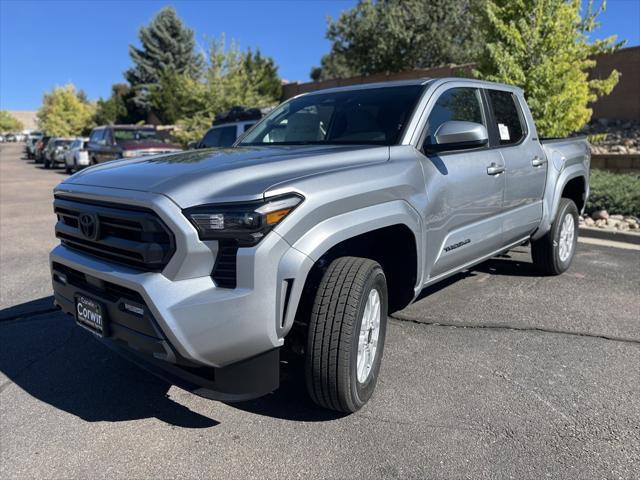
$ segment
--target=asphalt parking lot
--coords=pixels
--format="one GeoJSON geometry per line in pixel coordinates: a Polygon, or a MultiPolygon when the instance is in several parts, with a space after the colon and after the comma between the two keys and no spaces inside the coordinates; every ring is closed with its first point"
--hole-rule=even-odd
{"type": "Polygon", "coordinates": [[[389,329],[381,377],[374,399],[357,414],[342,417],[314,409],[296,381],[298,373],[293,365],[283,365],[283,387],[275,393],[254,401],[229,405],[196,397],[161,381],[114,355],[66,316],[52,309],[47,254],[54,244],[51,188],[65,177],[61,170],[47,171],[22,158],[21,144],[0,145],[0,474],[0,478],[417,478],[639,478],[640,470],[640,251],[581,243],[572,269],[561,277],[538,277],[531,267],[527,248],[520,248],[428,290],[417,303],[394,315],[389,329]]]}

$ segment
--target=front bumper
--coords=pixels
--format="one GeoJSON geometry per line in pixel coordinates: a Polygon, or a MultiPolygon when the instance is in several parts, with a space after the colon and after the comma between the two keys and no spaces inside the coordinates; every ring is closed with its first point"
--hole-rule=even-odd
{"type": "MultiPolygon", "coordinates": [[[[108,198],[112,203],[119,195],[126,196],[127,205],[136,204],[153,209],[171,229],[176,238],[176,252],[162,272],[144,272],[82,253],[59,244],[51,253],[50,257],[56,303],[66,313],[75,315],[75,295],[84,294],[105,305],[112,328],[105,340],[111,346],[143,360],[145,367],[160,368],[166,379],[183,387],[176,379],[195,386],[188,389],[211,398],[237,399],[252,398],[272,391],[278,384],[278,350],[292,325],[296,306],[291,303],[300,296],[304,281],[295,281],[301,273],[307,274],[313,263],[307,256],[292,248],[274,231],[255,247],[239,249],[237,257],[237,289],[218,288],[210,275],[217,252],[217,242],[200,242],[194,229],[175,204],[163,196],[110,189],[108,198]],[[138,316],[123,307],[125,302],[142,309],[144,315],[138,316]]],[[[85,187],[82,198],[106,199],[101,189],[95,189],[91,197],[85,187]]]]}
{"type": "Polygon", "coordinates": [[[66,313],[75,317],[75,295],[82,295],[98,301],[103,307],[106,318],[104,342],[121,355],[169,382],[203,397],[227,401],[240,401],[261,396],[276,389],[279,384],[279,349],[273,349],[236,363],[219,368],[202,366],[181,356],[168,340],[142,297],[134,291],[96,278],[54,261],[52,270],[55,304],[66,313]]]}

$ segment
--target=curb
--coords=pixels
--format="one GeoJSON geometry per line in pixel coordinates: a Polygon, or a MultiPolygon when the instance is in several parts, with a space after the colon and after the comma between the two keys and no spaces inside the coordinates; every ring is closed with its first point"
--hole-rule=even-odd
{"type": "Polygon", "coordinates": [[[601,239],[640,245],[640,234],[626,232],[607,230],[604,229],[579,226],[579,236],[601,239]]]}

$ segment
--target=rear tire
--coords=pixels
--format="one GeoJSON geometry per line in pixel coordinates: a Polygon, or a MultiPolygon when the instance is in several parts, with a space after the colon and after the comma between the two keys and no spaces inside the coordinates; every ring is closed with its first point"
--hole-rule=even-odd
{"type": "Polygon", "coordinates": [[[50,164],[49,159],[48,161],[45,157],[44,162],[44,167],[45,169],[49,169],[50,168],[50,164]]]}
{"type": "Polygon", "coordinates": [[[547,275],[558,275],[566,271],[570,266],[576,251],[578,234],[578,210],[575,204],[572,200],[565,198],[561,198],[557,214],[549,232],[539,239],[531,242],[531,252],[534,265],[543,273],[547,275]]]}
{"type": "Polygon", "coordinates": [[[358,411],[371,397],[376,385],[383,353],[386,332],[388,305],[386,279],[383,271],[378,263],[370,259],[354,257],[341,257],[332,262],[324,274],[316,293],[309,326],[306,354],[305,371],[307,390],[313,401],[321,407],[347,413],[358,411]]]}

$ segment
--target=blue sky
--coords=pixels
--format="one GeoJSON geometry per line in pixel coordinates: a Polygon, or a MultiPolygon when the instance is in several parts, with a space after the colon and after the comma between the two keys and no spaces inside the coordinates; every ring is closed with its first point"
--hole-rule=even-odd
{"type": "MultiPolygon", "coordinates": [[[[325,38],[326,16],[337,17],[340,12],[356,4],[356,0],[285,0],[223,1],[187,0],[160,1],[114,0],[72,1],[0,0],[0,108],[14,110],[34,110],[39,107],[43,93],[56,86],[71,82],[85,90],[91,99],[109,96],[111,84],[123,81],[122,72],[130,67],[127,44],[137,42],[137,30],[148,22],[163,5],[174,5],[183,21],[195,31],[198,44],[204,48],[209,40],[225,32],[227,39],[235,39],[242,48],[259,47],[264,54],[275,57],[281,77],[289,80],[308,81],[311,67],[318,64],[321,56],[329,50],[329,43],[325,38]]],[[[629,45],[640,45],[640,0],[609,0],[606,13],[601,17],[602,26],[595,37],[603,37],[614,34],[627,39],[629,45]]]]}

